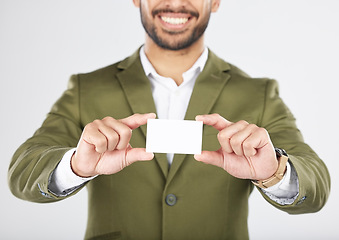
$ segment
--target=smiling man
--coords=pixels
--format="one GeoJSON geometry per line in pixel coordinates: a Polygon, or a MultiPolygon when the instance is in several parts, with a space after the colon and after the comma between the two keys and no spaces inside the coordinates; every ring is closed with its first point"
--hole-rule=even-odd
{"type": "MultiPolygon", "coordinates": [[[[220,0],[133,0],[134,5],[140,9],[141,20],[145,30],[145,44],[131,56],[122,61],[87,74],[79,74],[71,77],[69,87],[53,107],[41,127],[14,154],[9,170],[9,182],[11,190],[17,197],[34,202],[52,202],[68,198],[86,186],[88,190],[89,211],[85,239],[248,239],[247,221],[249,196],[255,185],[264,199],[277,208],[292,214],[308,213],[318,211],[323,207],[328,197],[330,186],[330,178],[326,167],[313,150],[304,142],[293,116],[279,96],[276,81],[269,79],[253,79],[236,67],[219,58],[204,45],[204,36],[211,14],[219,9],[220,0]],[[145,151],[146,121],[157,117],[161,119],[198,120],[204,122],[203,152],[198,155],[149,153],[145,151]]],[[[282,226],[277,225],[277,237],[282,226]]]]}

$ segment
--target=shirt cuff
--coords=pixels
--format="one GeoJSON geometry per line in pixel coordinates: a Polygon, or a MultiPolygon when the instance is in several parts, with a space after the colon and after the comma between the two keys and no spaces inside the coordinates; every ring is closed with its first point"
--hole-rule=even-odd
{"type": "Polygon", "coordinates": [[[49,184],[49,190],[53,193],[57,195],[67,195],[69,194],[80,187],[85,183],[95,178],[96,176],[85,178],[79,176],[74,173],[71,167],[71,159],[76,150],[76,148],[74,148],[66,152],[51,176],[49,184]]]}
{"type": "Polygon", "coordinates": [[[293,203],[299,194],[299,182],[298,177],[296,171],[292,165],[288,162],[287,163],[287,167],[286,172],[282,180],[273,186],[270,187],[265,189],[261,189],[270,199],[276,202],[281,205],[288,205],[293,203]]]}

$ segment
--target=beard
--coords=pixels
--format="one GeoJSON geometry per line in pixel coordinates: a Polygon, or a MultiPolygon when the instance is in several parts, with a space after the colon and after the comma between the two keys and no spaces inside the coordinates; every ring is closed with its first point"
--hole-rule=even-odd
{"type": "MultiPolygon", "coordinates": [[[[204,33],[208,25],[210,17],[210,14],[206,15],[202,20],[200,24],[195,27],[192,31],[192,33],[185,37],[180,37],[180,35],[184,35],[187,30],[181,32],[175,31],[168,31],[160,29],[160,31],[164,31],[166,36],[162,37],[158,32],[159,29],[156,28],[152,22],[147,19],[146,14],[144,14],[141,6],[140,11],[141,21],[144,28],[149,37],[160,47],[164,49],[171,50],[175,51],[184,49],[189,47],[199,39],[204,33]]],[[[153,19],[159,12],[174,12],[165,8],[164,10],[156,10],[152,11],[153,19]]],[[[178,13],[189,13],[193,16],[198,18],[200,14],[193,12],[189,12],[186,10],[182,10],[178,13]]]]}

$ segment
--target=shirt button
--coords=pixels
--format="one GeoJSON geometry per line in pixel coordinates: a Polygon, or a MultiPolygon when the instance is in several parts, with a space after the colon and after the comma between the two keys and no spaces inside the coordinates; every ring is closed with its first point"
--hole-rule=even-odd
{"type": "Polygon", "coordinates": [[[170,206],[174,206],[176,204],[177,200],[176,196],[173,194],[168,194],[165,199],[166,204],[170,206]]]}

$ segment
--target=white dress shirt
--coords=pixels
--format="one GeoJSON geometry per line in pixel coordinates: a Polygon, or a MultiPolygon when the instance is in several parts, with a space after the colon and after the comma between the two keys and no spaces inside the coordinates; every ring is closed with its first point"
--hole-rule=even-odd
{"type": "MultiPolygon", "coordinates": [[[[140,51],[140,57],[142,65],[146,75],[150,81],[152,93],[157,113],[157,117],[160,119],[165,119],[182,120],[184,119],[191,95],[197,78],[202,71],[204,67],[208,57],[208,51],[207,47],[202,54],[191,68],[182,75],[184,81],[178,86],[174,80],[170,78],[164,77],[159,75],[149,61],[144,51],[143,46],[140,51]]],[[[173,153],[167,153],[167,158],[170,166],[172,162],[174,155],[173,153]]]]}
{"type": "MultiPolygon", "coordinates": [[[[173,79],[160,76],[156,71],[148,59],[142,46],[140,50],[140,57],[143,68],[146,75],[150,81],[151,85],[153,98],[157,112],[157,117],[160,119],[170,119],[183,120],[185,116],[188,105],[197,77],[203,70],[208,57],[208,51],[207,47],[202,54],[192,67],[182,75],[183,79],[183,83],[178,86],[173,79]]],[[[72,190],[95,177],[89,178],[82,178],[74,174],[70,166],[70,159],[75,150],[74,148],[66,153],[53,174],[48,188],[54,193],[62,195],[69,192],[68,190],[72,190]]],[[[296,172],[288,162],[287,166],[287,170],[283,179],[275,185],[262,191],[273,200],[282,205],[288,204],[292,204],[298,195],[299,184],[296,172]]],[[[171,165],[174,154],[169,153],[167,156],[169,165],[171,165]]]]}

